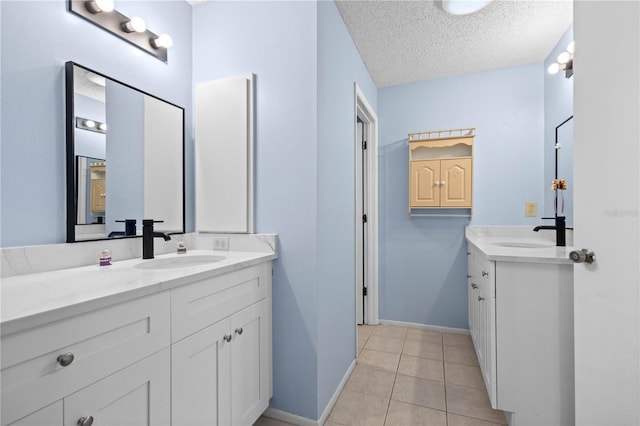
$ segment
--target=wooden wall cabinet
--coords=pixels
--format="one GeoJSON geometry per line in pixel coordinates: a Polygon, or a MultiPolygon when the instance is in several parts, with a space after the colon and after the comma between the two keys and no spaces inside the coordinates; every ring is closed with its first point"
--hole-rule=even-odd
{"type": "Polygon", "coordinates": [[[420,215],[414,211],[420,209],[472,209],[473,145],[475,128],[409,133],[409,212],[411,216],[420,215]]]}
{"type": "Polygon", "coordinates": [[[90,178],[91,176],[90,185],[90,210],[92,214],[103,214],[106,210],[106,165],[104,161],[92,163],[90,167],[90,178]]]}

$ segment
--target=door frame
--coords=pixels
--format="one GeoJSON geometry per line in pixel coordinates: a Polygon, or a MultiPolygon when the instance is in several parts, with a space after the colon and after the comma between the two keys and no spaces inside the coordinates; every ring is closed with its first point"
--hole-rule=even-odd
{"type": "Polygon", "coordinates": [[[356,273],[353,279],[357,282],[358,267],[362,268],[362,262],[366,256],[367,264],[366,274],[367,278],[367,296],[365,310],[364,323],[372,325],[378,324],[378,198],[378,116],[357,83],[354,83],[354,115],[353,119],[354,127],[355,172],[354,181],[355,193],[359,195],[362,191],[358,191],[359,181],[362,177],[362,171],[357,158],[361,155],[362,146],[357,136],[357,121],[358,115],[368,128],[368,133],[367,147],[368,155],[366,156],[368,176],[366,199],[368,246],[365,254],[357,247],[362,244],[362,218],[359,214],[355,214],[355,257],[356,273]]]}

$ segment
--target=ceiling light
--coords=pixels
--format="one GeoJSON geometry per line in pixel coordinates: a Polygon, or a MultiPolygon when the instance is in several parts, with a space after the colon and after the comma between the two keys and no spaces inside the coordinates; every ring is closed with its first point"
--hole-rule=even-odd
{"type": "Polygon", "coordinates": [[[84,121],[84,125],[89,128],[91,129],[96,127],[96,123],[92,120],[88,120],[88,119],[84,121]]]}
{"type": "Polygon", "coordinates": [[[132,33],[130,32],[144,33],[146,30],[146,25],[145,21],[141,18],[136,16],[132,18],[127,21],[123,22],[122,27],[125,32],[132,33]]]}
{"type": "Polygon", "coordinates": [[[575,42],[573,41],[569,43],[567,47],[567,51],[572,54],[575,53],[575,42]]]}
{"type": "Polygon", "coordinates": [[[150,40],[151,45],[156,49],[163,48],[168,48],[172,47],[173,43],[173,41],[171,37],[167,34],[160,34],[160,35],[150,40]]]}
{"type": "Polygon", "coordinates": [[[559,54],[557,58],[557,62],[550,65],[547,69],[550,74],[556,74],[561,70],[565,70],[565,77],[570,78],[573,74],[573,60],[575,45],[573,41],[568,44],[566,51],[559,54]]]}
{"type": "Polygon", "coordinates": [[[571,58],[571,56],[569,52],[565,51],[566,52],[562,52],[557,58],[557,62],[561,64],[566,64],[571,58]]]}
{"type": "Polygon", "coordinates": [[[86,8],[92,13],[96,14],[102,12],[110,12],[114,10],[114,0],[91,0],[86,2],[85,1],[86,8]]]}
{"type": "Polygon", "coordinates": [[[559,72],[560,70],[560,64],[554,62],[554,63],[549,66],[548,68],[548,72],[551,74],[555,74],[559,72]]]}
{"type": "Polygon", "coordinates": [[[98,124],[97,128],[100,130],[105,131],[107,130],[107,124],[105,123],[102,123],[98,124]]]}
{"type": "Polygon", "coordinates": [[[452,15],[465,15],[477,12],[485,7],[494,0],[442,0],[442,7],[444,11],[452,15]]]}

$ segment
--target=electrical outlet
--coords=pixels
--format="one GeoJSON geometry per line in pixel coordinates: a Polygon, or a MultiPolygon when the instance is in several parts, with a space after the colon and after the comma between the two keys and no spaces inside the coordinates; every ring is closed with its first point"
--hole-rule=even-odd
{"type": "Polygon", "coordinates": [[[229,250],[229,237],[215,237],[211,240],[213,240],[213,250],[229,250]]]}
{"type": "Polygon", "coordinates": [[[537,215],[537,202],[526,202],[525,205],[525,216],[528,217],[536,217],[537,215]]]}

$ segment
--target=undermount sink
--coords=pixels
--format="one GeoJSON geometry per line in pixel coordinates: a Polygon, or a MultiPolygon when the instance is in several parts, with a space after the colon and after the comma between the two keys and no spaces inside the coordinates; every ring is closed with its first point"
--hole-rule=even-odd
{"type": "Polygon", "coordinates": [[[553,244],[550,242],[531,242],[509,241],[503,241],[499,242],[494,242],[490,244],[501,247],[518,248],[528,248],[532,249],[539,248],[546,248],[553,247],[553,244]]]}
{"type": "Polygon", "coordinates": [[[135,268],[142,269],[171,269],[184,268],[204,265],[221,261],[225,259],[225,256],[204,254],[206,255],[178,255],[174,257],[157,258],[143,261],[135,265],[135,268]]]}

